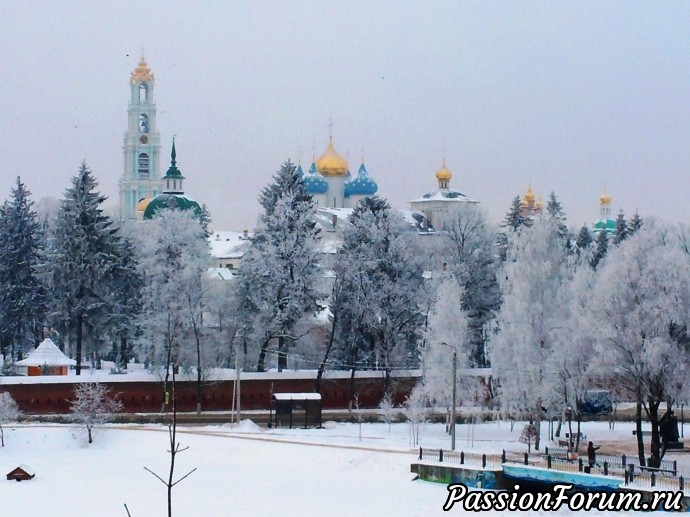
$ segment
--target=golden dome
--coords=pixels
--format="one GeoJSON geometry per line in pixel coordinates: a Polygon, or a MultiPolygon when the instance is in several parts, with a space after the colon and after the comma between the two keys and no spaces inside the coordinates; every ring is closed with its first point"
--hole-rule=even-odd
{"type": "Polygon", "coordinates": [[[449,181],[452,177],[452,173],[447,167],[445,162],[445,158],[444,157],[443,162],[441,168],[436,172],[436,176],[437,180],[442,181],[449,181]]]}
{"type": "Polygon", "coordinates": [[[523,198],[524,202],[527,204],[533,203],[535,199],[535,195],[533,191],[530,183],[527,190],[524,195],[523,198]]]}
{"type": "Polygon", "coordinates": [[[138,65],[135,69],[131,74],[131,83],[140,82],[154,82],[154,76],[147,64],[146,59],[142,56],[140,61],[138,65]]]}
{"type": "Polygon", "coordinates": [[[612,199],[612,198],[609,194],[605,193],[603,193],[599,198],[600,204],[604,205],[608,205],[611,203],[612,199]]]}
{"type": "Polygon", "coordinates": [[[329,137],[329,142],[325,153],[316,160],[316,166],[318,171],[324,176],[330,177],[339,176],[347,176],[349,169],[348,162],[337,153],[333,145],[332,137],[329,137]]]}
{"type": "Polygon", "coordinates": [[[140,200],[137,205],[136,210],[138,212],[144,212],[151,201],[150,197],[145,197],[140,200]]]}
{"type": "Polygon", "coordinates": [[[534,206],[536,207],[534,208],[539,208],[539,209],[544,207],[544,202],[542,197],[540,196],[539,200],[536,201],[534,206]]]}

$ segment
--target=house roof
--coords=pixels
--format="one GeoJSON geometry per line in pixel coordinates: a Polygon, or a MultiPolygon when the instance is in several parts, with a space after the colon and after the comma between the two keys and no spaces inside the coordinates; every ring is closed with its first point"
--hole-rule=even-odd
{"type": "Polygon", "coordinates": [[[50,338],[46,338],[35,350],[28,354],[26,358],[15,363],[19,366],[71,366],[76,365],[76,361],[69,358],[60,350],[50,338]]]}

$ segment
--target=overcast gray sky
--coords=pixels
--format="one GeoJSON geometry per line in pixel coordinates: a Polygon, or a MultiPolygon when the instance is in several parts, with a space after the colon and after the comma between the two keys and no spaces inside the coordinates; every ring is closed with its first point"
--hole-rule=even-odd
{"type": "Polygon", "coordinates": [[[0,199],[7,197],[17,174],[21,176],[37,199],[47,196],[61,197],[84,157],[97,176],[102,191],[115,207],[123,167],[122,142],[126,126],[130,75],[143,50],[156,78],[156,102],[166,164],[172,135],[177,135],[178,165],[187,178],[186,193],[209,206],[216,229],[252,228],[259,210],[256,196],[287,157],[307,165],[326,148],[331,118],[335,145],[355,173],[363,150],[367,168],[393,206],[409,209],[408,201],[436,187],[434,176],[444,155],[454,175],[450,186],[482,202],[493,221],[501,220],[514,196],[524,192],[529,181],[545,199],[553,189],[561,201],[573,226],[598,217],[598,198],[605,186],[613,198],[613,210],[688,222],[690,123],[690,2],[621,2],[291,1],[177,2],[173,1],[59,2],[0,0],[0,135],[0,199]]]}

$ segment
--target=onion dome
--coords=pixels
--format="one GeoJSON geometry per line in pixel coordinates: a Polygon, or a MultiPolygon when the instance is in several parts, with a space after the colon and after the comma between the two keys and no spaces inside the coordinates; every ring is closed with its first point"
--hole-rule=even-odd
{"type": "Polygon", "coordinates": [[[603,205],[608,205],[611,203],[612,199],[612,198],[609,194],[605,193],[603,193],[599,198],[600,204],[603,205]]]}
{"type": "Polygon", "coordinates": [[[145,211],[151,200],[149,197],[143,197],[138,203],[136,207],[136,211],[140,213],[145,211]]]}
{"type": "MultiPolygon", "coordinates": [[[[317,171],[316,163],[312,163],[307,174],[304,177],[304,182],[307,192],[312,195],[326,193],[328,189],[328,183],[317,171]]],[[[301,166],[299,166],[299,170],[301,171],[301,166]]]]}
{"type": "Polygon", "coordinates": [[[202,211],[201,207],[198,202],[186,196],[181,194],[164,193],[158,195],[152,199],[145,209],[143,218],[148,220],[153,219],[158,212],[164,209],[189,210],[193,211],[197,215],[201,215],[202,211]]]}
{"type": "Polygon", "coordinates": [[[447,182],[452,178],[452,173],[447,167],[445,162],[445,158],[444,157],[443,162],[441,168],[436,172],[436,176],[437,180],[447,182]]]}
{"type": "Polygon", "coordinates": [[[365,166],[363,162],[359,168],[356,178],[348,181],[345,184],[345,197],[347,197],[355,195],[370,196],[374,195],[378,189],[377,183],[370,178],[365,166]]]}
{"type": "Polygon", "coordinates": [[[527,190],[523,196],[523,200],[525,204],[530,204],[534,202],[535,200],[535,195],[533,191],[530,183],[527,190]]]}
{"type": "Polygon", "coordinates": [[[154,82],[154,75],[151,70],[148,66],[146,61],[143,55],[138,65],[132,73],[130,81],[132,84],[136,82],[154,82]]]}
{"type": "Polygon", "coordinates": [[[349,168],[347,160],[346,160],[337,153],[334,147],[332,137],[329,137],[329,142],[325,153],[316,160],[315,164],[317,169],[323,176],[330,177],[347,176],[349,168]]]}

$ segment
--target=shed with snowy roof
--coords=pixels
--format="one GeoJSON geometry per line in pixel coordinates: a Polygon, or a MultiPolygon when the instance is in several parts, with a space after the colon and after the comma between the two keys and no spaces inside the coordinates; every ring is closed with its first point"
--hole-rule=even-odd
{"type": "Polygon", "coordinates": [[[69,367],[76,365],[76,361],[71,359],[64,354],[50,338],[46,338],[35,350],[28,354],[26,358],[15,363],[18,366],[27,366],[27,375],[31,376],[50,375],[67,375],[69,367]]]}
{"type": "Polygon", "coordinates": [[[309,427],[321,427],[322,417],[322,402],[320,393],[274,393],[271,398],[271,412],[269,420],[269,426],[294,428],[303,425],[305,429],[309,427]]]}
{"type": "Polygon", "coordinates": [[[21,465],[10,471],[6,476],[8,480],[15,480],[19,482],[25,480],[32,480],[35,476],[35,472],[31,468],[26,465],[21,465]]]}

